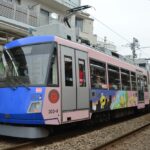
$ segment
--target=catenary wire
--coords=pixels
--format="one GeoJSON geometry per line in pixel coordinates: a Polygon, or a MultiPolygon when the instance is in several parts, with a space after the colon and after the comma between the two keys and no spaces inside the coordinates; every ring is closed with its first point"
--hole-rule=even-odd
{"type": "Polygon", "coordinates": [[[98,19],[93,16],[91,16],[91,17],[104,26],[112,32],[118,36],[122,39],[129,43],[131,42],[126,38],[120,34],[115,31],[110,27],[98,19]]]}

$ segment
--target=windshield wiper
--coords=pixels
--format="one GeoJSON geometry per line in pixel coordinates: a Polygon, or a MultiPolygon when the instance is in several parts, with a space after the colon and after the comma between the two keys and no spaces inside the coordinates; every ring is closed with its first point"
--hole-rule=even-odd
{"type": "Polygon", "coordinates": [[[4,81],[7,85],[8,86],[14,90],[18,89],[17,88],[15,82],[13,82],[13,80],[11,78],[7,77],[4,81]]]}
{"type": "Polygon", "coordinates": [[[26,84],[20,79],[16,76],[14,79],[20,84],[16,87],[21,86],[22,86],[29,90],[31,90],[29,86],[26,84]]]}

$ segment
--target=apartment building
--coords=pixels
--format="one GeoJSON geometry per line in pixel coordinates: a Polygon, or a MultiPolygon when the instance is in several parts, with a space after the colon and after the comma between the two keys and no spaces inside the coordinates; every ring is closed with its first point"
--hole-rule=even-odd
{"type": "MultiPolygon", "coordinates": [[[[63,17],[66,15],[66,11],[72,8],[80,6],[81,2],[81,0],[0,0],[0,45],[2,45],[8,41],[18,38],[26,36],[28,36],[32,30],[36,29],[38,27],[46,25],[51,23],[53,19],[53,15],[54,13],[58,15],[58,16],[57,20],[61,22],[63,17]]],[[[91,41],[91,45],[92,44],[96,43],[96,35],[93,35],[93,19],[90,18],[88,14],[81,12],[74,15],[70,16],[69,20],[72,28],[75,28],[77,38],[84,42],[91,41]]]]}

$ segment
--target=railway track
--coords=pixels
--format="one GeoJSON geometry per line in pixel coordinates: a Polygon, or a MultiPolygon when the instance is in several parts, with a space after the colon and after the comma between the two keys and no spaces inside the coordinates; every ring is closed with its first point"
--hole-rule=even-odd
{"type": "MultiPolygon", "coordinates": [[[[33,140],[28,140],[9,138],[5,137],[3,141],[3,139],[4,138],[0,137],[0,150],[2,149],[5,150],[28,150],[35,149],[38,147],[42,147],[41,150],[46,148],[49,149],[57,149],[53,147],[57,147],[58,150],[61,149],[70,149],[68,148],[76,149],[76,148],[81,149],[83,149],[77,146],[73,147],[71,147],[71,144],[76,145],[74,144],[78,143],[78,145],[87,146],[88,144],[88,140],[96,138],[100,140],[99,137],[93,135],[97,134],[97,130],[99,132],[100,130],[100,134],[102,134],[101,131],[103,132],[102,130],[106,130],[105,133],[107,130],[104,128],[111,128],[111,126],[118,126],[118,124],[128,121],[132,120],[134,118],[127,119],[127,118],[123,121],[122,119],[115,122],[105,123],[107,124],[100,125],[93,127],[88,128],[86,127],[80,126],[79,125],[77,129],[74,129],[74,127],[72,127],[68,130],[69,129],[65,129],[59,133],[59,129],[56,134],[48,137],[48,138],[33,140]],[[88,139],[84,141],[85,138],[87,138],[88,139]],[[63,147],[66,146],[67,146],[68,144],[68,147],[63,147]],[[80,139],[81,137],[81,141],[80,139]]],[[[95,145],[97,145],[97,147],[94,147],[94,144],[93,142],[93,146],[89,146],[90,148],[88,149],[99,149],[103,148],[108,144],[114,141],[114,142],[117,141],[117,137],[116,139],[110,141],[106,143],[103,142],[102,144],[102,141],[100,146],[97,142],[95,145]]],[[[138,128],[136,126],[136,130],[132,132],[137,132],[141,127],[141,131],[144,127],[144,126],[148,126],[150,123],[150,122],[148,122],[138,128]]],[[[125,134],[122,136],[126,137],[129,133],[125,134]]]]}
{"type": "Polygon", "coordinates": [[[146,124],[128,133],[124,134],[117,138],[113,139],[108,142],[98,146],[92,149],[95,150],[106,150],[108,149],[106,148],[111,149],[109,148],[115,144],[119,143],[120,140],[121,142],[121,140],[129,137],[137,133],[142,131],[143,130],[148,127],[150,127],[150,122],[146,124]]]}
{"type": "Polygon", "coordinates": [[[28,144],[26,143],[32,142],[26,139],[13,138],[2,136],[0,136],[0,150],[9,149],[9,148],[16,147],[18,144],[18,146],[21,145],[19,146],[23,145],[28,144]]]}
{"type": "Polygon", "coordinates": [[[24,147],[28,146],[33,144],[35,142],[30,141],[29,142],[25,142],[17,144],[13,146],[12,145],[7,147],[3,148],[3,150],[14,150],[24,147]]]}

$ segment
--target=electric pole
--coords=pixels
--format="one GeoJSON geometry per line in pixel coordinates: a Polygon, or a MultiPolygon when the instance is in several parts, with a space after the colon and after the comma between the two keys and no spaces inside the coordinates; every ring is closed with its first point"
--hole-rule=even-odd
{"type": "Polygon", "coordinates": [[[133,42],[131,44],[130,42],[130,47],[132,51],[133,61],[134,61],[136,57],[137,59],[136,48],[139,48],[139,43],[138,38],[137,40],[134,36],[133,38],[133,42]]]}

